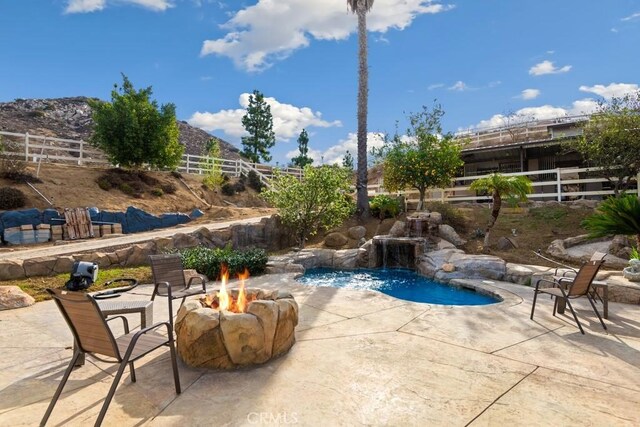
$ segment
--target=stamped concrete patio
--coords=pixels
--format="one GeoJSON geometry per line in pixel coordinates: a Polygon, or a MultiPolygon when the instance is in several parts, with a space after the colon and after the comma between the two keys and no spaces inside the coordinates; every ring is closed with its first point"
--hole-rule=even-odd
{"type": "MultiPolygon", "coordinates": [[[[167,350],[152,354],[137,364],[138,383],[130,383],[127,371],[107,414],[104,425],[203,426],[228,425],[443,425],[450,426],[479,425],[616,425],[640,426],[640,306],[611,303],[607,335],[585,300],[575,302],[587,333],[582,336],[567,313],[555,318],[551,316],[552,302],[544,297],[538,304],[535,321],[529,320],[532,296],[532,288],[501,282],[487,284],[506,298],[502,303],[479,307],[452,307],[405,302],[376,292],[304,287],[295,283],[291,275],[274,275],[251,279],[251,286],[289,290],[300,304],[300,317],[296,343],[289,353],[256,369],[227,372],[197,370],[180,365],[183,394],[175,396],[167,350]]],[[[25,309],[0,312],[0,426],[38,425],[71,355],[72,336],[51,300],[25,309]]],[[[88,357],[86,365],[74,371],[48,425],[92,425],[117,367],[88,357]]],[[[154,306],[155,321],[167,320],[166,300],[160,299],[154,306]]],[[[121,298],[133,299],[150,298],[151,287],[140,287],[121,298]]],[[[141,323],[138,315],[128,315],[132,326],[141,323]]]]}

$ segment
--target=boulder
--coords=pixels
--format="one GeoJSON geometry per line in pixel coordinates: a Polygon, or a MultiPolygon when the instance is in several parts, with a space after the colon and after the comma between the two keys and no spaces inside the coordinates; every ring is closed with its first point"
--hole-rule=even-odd
{"type": "Polygon", "coordinates": [[[501,280],[504,278],[506,271],[506,262],[500,258],[494,256],[488,255],[453,254],[448,261],[455,265],[457,271],[462,272],[465,278],[483,278],[497,280],[501,280]]]}
{"type": "Polygon", "coordinates": [[[608,252],[616,257],[628,259],[630,255],[631,251],[631,245],[628,238],[623,235],[616,235],[613,239],[610,246],[608,252]]]}
{"type": "Polygon", "coordinates": [[[17,286],[0,286],[0,310],[6,310],[20,308],[30,306],[34,304],[35,300],[31,296],[27,294],[23,291],[17,286]]]}
{"type": "Polygon", "coordinates": [[[405,222],[401,221],[396,221],[389,231],[389,235],[393,236],[394,237],[404,237],[405,235],[405,229],[406,225],[405,222]]]}
{"type": "Polygon", "coordinates": [[[387,218],[380,222],[376,228],[374,235],[385,235],[389,234],[390,230],[395,223],[395,219],[391,218],[387,218]]]}
{"type": "Polygon", "coordinates": [[[504,280],[522,285],[532,285],[532,278],[534,271],[527,267],[518,264],[508,263],[506,265],[506,270],[504,280]]]}
{"type": "MultiPolygon", "coordinates": [[[[76,262],[72,256],[56,256],[56,262],[53,269],[53,275],[62,274],[70,274],[73,267],[73,263],[76,262]]],[[[109,261],[109,265],[111,265],[111,260],[108,256],[107,258],[109,261]]]]}
{"type": "Polygon", "coordinates": [[[326,235],[324,241],[324,245],[330,248],[339,248],[343,246],[348,243],[348,238],[341,233],[337,232],[333,232],[326,235]]]}
{"type": "Polygon", "coordinates": [[[32,277],[49,276],[53,274],[56,263],[56,257],[42,257],[32,259],[24,260],[23,265],[26,278],[27,277],[32,277]]]}
{"type": "Polygon", "coordinates": [[[173,243],[173,239],[169,237],[158,237],[160,238],[155,238],[153,241],[154,246],[153,251],[157,254],[161,253],[165,253],[169,251],[174,248],[173,243]]]}
{"type": "Polygon", "coordinates": [[[365,237],[367,229],[363,226],[353,226],[355,227],[350,227],[348,230],[348,236],[355,240],[359,240],[365,237]]]}
{"type": "Polygon", "coordinates": [[[359,254],[362,249],[348,249],[344,250],[339,250],[335,252],[333,259],[333,268],[340,269],[352,269],[356,268],[359,254]]]}
{"type": "Polygon", "coordinates": [[[502,236],[504,237],[500,237],[497,243],[497,247],[499,250],[506,251],[511,250],[518,247],[517,242],[512,238],[506,237],[502,236]]]}
{"type": "Polygon", "coordinates": [[[446,240],[442,239],[440,239],[437,244],[436,246],[436,250],[450,249],[454,249],[456,248],[454,244],[446,240]]]}
{"type": "Polygon", "coordinates": [[[455,265],[451,263],[446,263],[442,265],[442,271],[449,273],[455,271],[455,265]]]}
{"type": "Polygon", "coordinates": [[[460,237],[453,227],[446,224],[442,224],[438,226],[438,233],[439,237],[450,242],[451,243],[456,246],[460,246],[465,245],[467,241],[460,237]]]}
{"type": "Polygon", "coordinates": [[[125,265],[128,266],[134,266],[143,265],[148,263],[148,256],[152,253],[153,243],[149,242],[145,244],[139,244],[133,245],[127,259],[126,258],[125,265]]]}
{"type": "Polygon", "coordinates": [[[0,260],[0,281],[10,280],[21,279],[25,277],[25,272],[22,260],[0,260]]]}
{"type": "Polygon", "coordinates": [[[178,233],[173,236],[173,247],[176,249],[181,249],[195,247],[199,245],[200,241],[195,237],[191,235],[183,233],[178,233]]]}

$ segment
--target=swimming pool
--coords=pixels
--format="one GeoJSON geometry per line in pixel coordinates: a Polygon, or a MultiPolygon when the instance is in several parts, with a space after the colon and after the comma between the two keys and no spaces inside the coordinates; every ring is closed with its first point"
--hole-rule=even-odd
{"type": "Polygon", "coordinates": [[[375,290],[400,299],[417,302],[446,305],[484,305],[499,302],[498,298],[468,289],[454,287],[431,280],[417,274],[413,270],[399,269],[383,269],[337,270],[326,268],[308,269],[298,281],[306,285],[312,286],[375,290]]]}

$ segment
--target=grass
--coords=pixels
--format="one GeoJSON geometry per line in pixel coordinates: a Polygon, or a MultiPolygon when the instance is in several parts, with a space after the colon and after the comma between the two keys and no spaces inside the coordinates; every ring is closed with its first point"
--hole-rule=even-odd
{"type": "MultiPolygon", "coordinates": [[[[49,300],[50,296],[46,293],[45,289],[50,288],[58,289],[63,288],[70,277],[70,274],[60,274],[60,275],[48,277],[34,277],[16,280],[0,282],[4,286],[17,286],[30,295],[38,302],[42,301],[49,300]]],[[[110,288],[121,287],[122,283],[104,287],[105,282],[118,278],[135,278],[141,283],[151,283],[153,282],[150,266],[142,266],[140,267],[118,268],[112,268],[99,271],[98,280],[88,290],[88,292],[94,292],[110,288]]]]}

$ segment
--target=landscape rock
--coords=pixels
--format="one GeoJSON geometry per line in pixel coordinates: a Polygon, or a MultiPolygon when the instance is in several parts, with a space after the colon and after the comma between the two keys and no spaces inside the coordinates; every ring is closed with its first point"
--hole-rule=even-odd
{"type": "Polygon", "coordinates": [[[0,260],[0,281],[20,279],[25,277],[25,272],[22,260],[0,260]]]}
{"type": "Polygon", "coordinates": [[[56,257],[39,257],[41,258],[28,259],[23,262],[24,272],[27,277],[33,277],[48,276],[52,274],[54,270],[56,263],[56,257]]]}
{"type": "Polygon", "coordinates": [[[330,248],[339,248],[343,246],[348,243],[348,238],[341,233],[337,232],[333,232],[326,235],[324,241],[324,245],[330,248]]]}
{"type": "Polygon", "coordinates": [[[355,227],[350,227],[348,230],[348,236],[355,240],[359,240],[365,237],[366,233],[366,228],[363,226],[353,226],[355,227]]]}
{"type": "Polygon", "coordinates": [[[438,226],[438,233],[439,237],[443,239],[448,241],[456,246],[460,246],[465,245],[467,241],[460,237],[453,227],[446,224],[442,224],[438,226]]]}
{"type": "Polygon", "coordinates": [[[178,233],[173,236],[173,247],[176,249],[182,249],[194,247],[198,246],[200,242],[197,238],[191,235],[183,233],[178,233]]]}
{"type": "Polygon", "coordinates": [[[35,300],[31,296],[27,294],[23,291],[17,286],[0,286],[0,310],[6,310],[20,308],[29,306],[34,304],[35,300]]]}
{"type": "Polygon", "coordinates": [[[388,218],[383,220],[378,224],[374,233],[374,235],[385,235],[389,234],[392,227],[395,224],[396,220],[392,218],[388,218]]]}
{"type": "Polygon", "coordinates": [[[506,265],[506,270],[504,280],[522,285],[532,285],[532,278],[534,271],[527,267],[518,264],[508,263],[506,265]]]}
{"type": "Polygon", "coordinates": [[[362,249],[348,249],[344,250],[339,250],[335,252],[333,259],[333,268],[338,269],[352,269],[356,268],[359,254],[362,249]]]}
{"type": "Polygon", "coordinates": [[[389,235],[393,236],[394,237],[404,237],[405,235],[405,229],[406,225],[405,222],[401,221],[396,221],[389,231],[389,235]]]}
{"type": "Polygon", "coordinates": [[[151,253],[152,246],[154,245],[150,242],[144,244],[136,244],[131,247],[131,250],[125,262],[125,266],[134,266],[143,265],[148,263],[148,257],[151,253]]]}
{"type": "Polygon", "coordinates": [[[442,265],[442,271],[449,273],[455,271],[455,265],[451,263],[446,263],[442,265]]]}
{"type": "Polygon", "coordinates": [[[497,243],[497,248],[500,250],[505,251],[514,249],[518,247],[517,242],[512,238],[506,237],[502,236],[504,237],[500,237],[497,243]]]}

